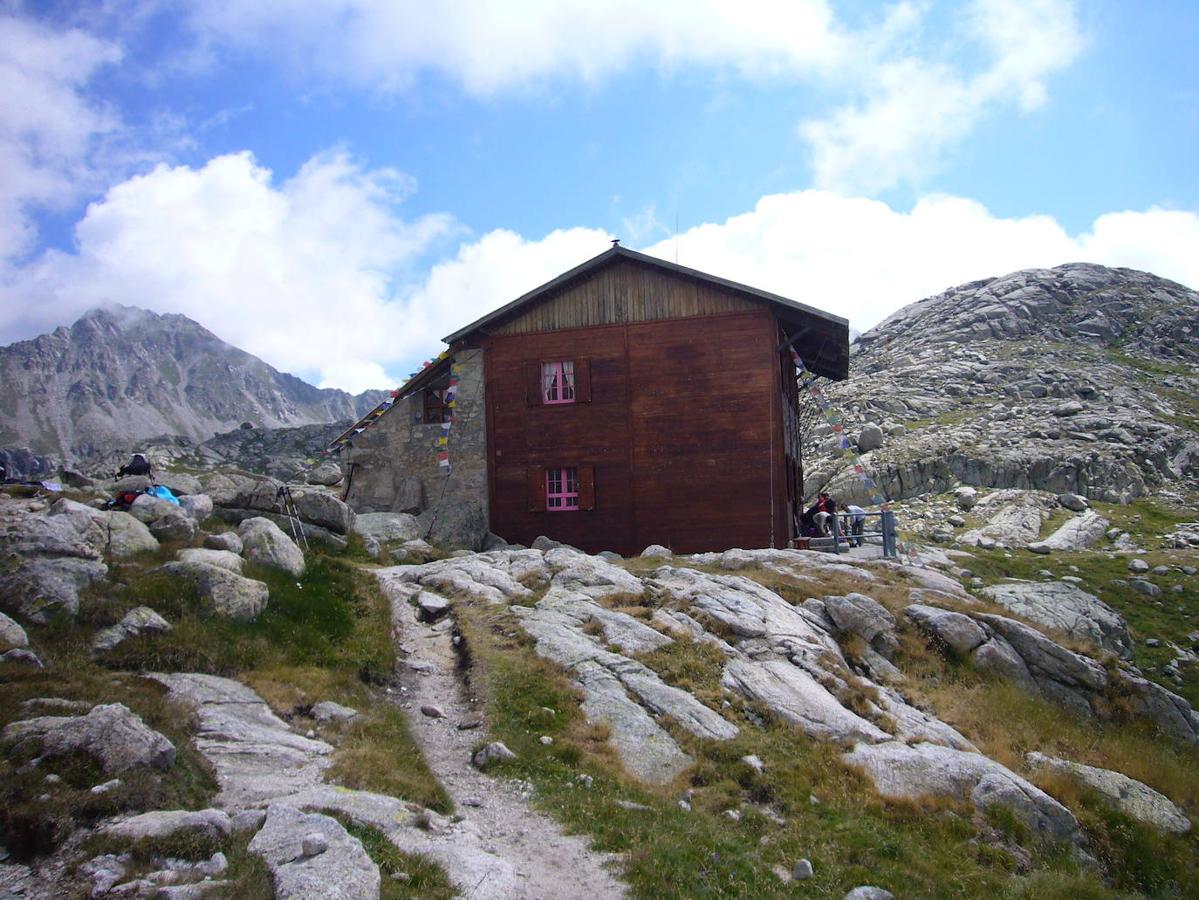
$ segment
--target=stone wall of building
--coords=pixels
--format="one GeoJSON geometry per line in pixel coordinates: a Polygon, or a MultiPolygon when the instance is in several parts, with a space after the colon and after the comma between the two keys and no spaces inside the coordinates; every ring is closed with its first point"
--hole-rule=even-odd
{"type": "Polygon", "coordinates": [[[430,542],[443,546],[480,549],[488,531],[488,508],[483,350],[464,350],[455,355],[454,364],[459,367],[454,426],[450,429],[448,450],[452,466],[449,477],[437,461],[437,440],[443,433],[440,425],[422,423],[423,391],[398,403],[371,428],[353,438],[352,446],[340,452],[344,477],[351,482],[347,501],[356,512],[406,512],[418,515],[430,542]]]}

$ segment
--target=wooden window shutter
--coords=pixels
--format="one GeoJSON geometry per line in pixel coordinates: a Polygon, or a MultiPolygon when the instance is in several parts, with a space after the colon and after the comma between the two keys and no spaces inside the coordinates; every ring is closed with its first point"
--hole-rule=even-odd
{"type": "Polygon", "coordinates": [[[542,467],[529,467],[527,471],[527,484],[528,506],[529,512],[538,513],[546,511],[546,470],[542,467]]]}
{"type": "Polygon", "coordinates": [[[579,498],[578,496],[578,505],[580,510],[595,510],[595,469],[593,465],[579,465],[577,469],[579,498]]]}
{"type": "Polygon", "coordinates": [[[531,406],[543,405],[542,393],[541,368],[540,362],[524,362],[523,367],[526,405],[531,406]]]}
{"type": "Polygon", "coordinates": [[[576,402],[591,402],[591,382],[590,361],[586,358],[574,359],[575,396],[576,402]]]}

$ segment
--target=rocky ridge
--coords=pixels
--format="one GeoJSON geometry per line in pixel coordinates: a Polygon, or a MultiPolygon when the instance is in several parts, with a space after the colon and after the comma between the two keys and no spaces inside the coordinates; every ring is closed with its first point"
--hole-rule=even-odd
{"type": "MultiPolygon", "coordinates": [[[[852,348],[850,380],[827,386],[827,393],[889,497],[896,500],[943,492],[962,484],[983,488],[1033,489],[1122,503],[1161,490],[1194,491],[1199,477],[1199,293],[1145,272],[1073,263],[1048,270],[1027,270],[963,285],[906,307],[860,337],[852,348]]],[[[836,444],[829,426],[813,419],[805,459],[818,461],[805,474],[805,495],[827,486],[838,498],[869,500],[843,462],[825,455],[836,444]]]]}
{"type": "Polygon", "coordinates": [[[160,315],[144,310],[113,305],[90,311],[69,327],[0,349],[0,446],[28,447],[36,454],[53,454],[74,459],[110,446],[127,452],[132,444],[164,434],[199,441],[249,422],[260,428],[330,423],[356,419],[385,397],[384,391],[369,391],[355,397],[339,390],[316,388],[291,375],[281,373],[255,357],[224,342],[192,320],[177,314],[160,315]]]}

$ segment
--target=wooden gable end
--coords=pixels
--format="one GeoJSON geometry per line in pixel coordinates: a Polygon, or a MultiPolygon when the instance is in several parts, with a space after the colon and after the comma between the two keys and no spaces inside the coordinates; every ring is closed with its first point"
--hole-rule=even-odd
{"type": "Polygon", "coordinates": [[[575,328],[748,312],[761,308],[762,304],[730,291],[673,273],[640,265],[627,260],[618,260],[521,311],[508,320],[488,329],[494,335],[519,335],[575,328]]]}

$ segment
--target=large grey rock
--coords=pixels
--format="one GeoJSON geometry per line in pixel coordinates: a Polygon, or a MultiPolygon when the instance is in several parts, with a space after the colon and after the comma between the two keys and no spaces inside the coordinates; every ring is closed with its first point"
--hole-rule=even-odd
{"type": "Polygon", "coordinates": [[[869,776],[882,796],[889,799],[916,799],[924,797],[941,797],[970,801],[982,812],[997,806],[1008,808],[1038,837],[1059,842],[1071,842],[1079,839],[1079,827],[1076,819],[1065,807],[1036,787],[1000,764],[982,755],[927,743],[912,745],[892,741],[878,744],[860,743],[841,758],[869,776]]]}
{"type": "Polygon", "coordinates": [[[149,530],[160,541],[183,543],[190,543],[195,535],[196,523],[181,507],[173,507],[162,515],[149,522],[149,530]]]}
{"type": "Polygon", "coordinates": [[[95,651],[105,652],[113,649],[124,640],[145,634],[166,633],[171,631],[171,625],[154,610],[145,606],[140,606],[129,611],[118,624],[99,630],[93,637],[92,646],[95,651]]]}
{"type": "Polygon", "coordinates": [[[446,596],[466,596],[492,605],[532,597],[534,593],[517,579],[523,574],[535,574],[535,570],[526,568],[518,571],[516,575],[511,574],[512,564],[527,555],[535,557],[534,564],[540,567],[541,574],[545,573],[543,556],[535,551],[494,551],[486,554],[441,560],[417,566],[401,566],[380,570],[377,574],[384,586],[393,581],[419,585],[446,596]]]}
{"type": "Polygon", "coordinates": [[[198,493],[185,495],[180,497],[180,508],[192,519],[197,522],[202,522],[211,516],[215,507],[210,497],[205,494],[198,493]]]}
{"type": "Polygon", "coordinates": [[[726,688],[765,705],[786,722],[796,726],[809,736],[822,741],[864,740],[871,741],[887,741],[892,737],[873,724],[842,706],[832,694],[811,675],[787,661],[778,659],[759,662],[744,660],[731,660],[725,667],[721,684],[726,688]]]}
{"type": "Polygon", "coordinates": [[[201,481],[196,477],[187,473],[166,471],[158,471],[155,476],[157,483],[170,489],[176,496],[181,498],[185,495],[199,495],[202,491],[201,481]]]}
{"type": "Polygon", "coordinates": [[[10,755],[32,753],[44,756],[56,756],[68,753],[83,752],[95,758],[105,773],[113,774],[144,765],[163,770],[173,767],[176,752],[173,744],[161,734],[148,728],[139,717],[122,704],[95,705],[85,716],[42,717],[10,723],[0,734],[0,743],[10,755]]]}
{"type": "MultiPolygon", "coordinates": [[[[963,533],[958,539],[960,543],[973,546],[989,541],[995,546],[1008,547],[1023,546],[1037,540],[1043,522],[1047,514],[1038,497],[1026,491],[999,491],[986,499],[985,511],[989,512],[997,506],[997,510],[991,513],[986,525],[963,533]]],[[[979,506],[975,512],[984,512],[984,506],[979,506]]]]}
{"type": "Polygon", "coordinates": [[[989,634],[971,618],[963,614],[925,605],[913,604],[903,609],[903,614],[914,622],[927,633],[939,639],[960,658],[968,658],[971,652],[988,640],[989,634]]]}
{"type": "Polygon", "coordinates": [[[877,449],[883,445],[883,434],[882,430],[878,425],[872,424],[867,424],[860,431],[857,437],[856,442],[859,450],[863,452],[869,452],[877,449]]]}
{"type": "Polygon", "coordinates": [[[323,774],[330,764],[333,747],[324,741],[310,739],[294,732],[253,690],[231,679],[195,673],[155,673],[147,676],[167,687],[171,698],[195,710],[199,723],[195,746],[211,764],[220,790],[213,803],[218,807],[233,810],[262,805],[275,800],[298,797],[320,789],[336,794],[345,790],[323,784],[323,774]]]}
{"type": "Polygon", "coordinates": [[[181,831],[197,832],[218,840],[230,834],[232,830],[230,816],[224,811],[211,808],[197,811],[183,810],[158,810],[137,815],[108,824],[101,830],[107,835],[132,841],[164,838],[181,831]]]}
{"type": "Polygon", "coordinates": [[[308,473],[305,480],[310,484],[326,486],[332,486],[341,482],[342,478],[341,469],[336,463],[324,462],[317,466],[308,473]]]}
{"type": "Polygon", "coordinates": [[[244,560],[241,556],[230,550],[203,548],[186,548],[177,552],[176,557],[180,562],[189,563],[202,563],[220,567],[239,575],[243,572],[244,560]]]}
{"type": "Polygon", "coordinates": [[[1114,771],[1090,766],[1034,752],[1026,754],[1026,762],[1035,770],[1045,770],[1069,775],[1096,791],[1127,815],[1163,831],[1178,834],[1187,834],[1191,829],[1191,823],[1182,810],[1163,795],[1139,781],[1114,771]]]}
{"type": "Polygon", "coordinates": [[[321,897],[330,900],[362,900],[379,897],[380,877],[378,868],[357,839],[351,836],[337,820],[321,814],[305,813],[285,805],[274,804],[269,807],[263,827],[248,844],[248,851],[263,859],[270,870],[276,897],[281,900],[314,900],[321,897]],[[304,839],[314,833],[322,835],[326,849],[314,857],[303,854],[304,839]]]}
{"type": "Polygon", "coordinates": [[[1132,642],[1124,619],[1114,610],[1100,599],[1068,582],[1009,581],[984,588],[982,594],[1009,610],[1032,621],[1054,629],[1070,637],[1086,641],[1126,658],[1132,658],[1132,642]]]}
{"type": "Polygon", "coordinates": [[[1072,493],[1063,493],[1058,495],[1058,502],[1065,508],[1077,512],[1082,512],[1088,508],[1089,504],[1086,498],[1080,495],[1072,493]]]}
{"type": "Polygon", "coordinates": [[[152,496],[148,494],[140,494],[130,506],[129,513],[138,520],[149,525],[171,512],[176,512],[180,510],[179,506],[161,498],[152,496]]]}
{"type": "Polygon", "coordinates": [[[118,558],[126,558],[141,553],[155,552],[159,547],[159,541],[145,524],[127,513],[119,510],[111,510],[106,513],[107,525],[103,552],[118,558]]]}
{"type": "Polygon", "coordinates": [[[0,601],[9,611],[18,613],[38,624],[45,624],[58,615],[75,616],[79,609],[80,591],[104,581],[109,568],[103,563],[93,559],[66,556],[60,557],[11,558],[0,569],[0,601]]]}
{"type": "Polygon", "coordinates": [[[0,613],[0,653],[12,649],[28,647],[29,643],[27,635],[23,627],[17,622],[3,613],[0,613]]]}
{"type": "Polygon", "coordinates": [[[319,722],[347,722],[358,717],[359,713],[354,709],[332,701],[323,701],[313,705],[311,712],[313,718],[319,722]]]}
{"type": "Polygon", "coordinates": [[[296,508],[302,521],[327,529],[339,535],[346,535],[352,532],[355,521],[355,512],[347,505],[328,491],[314,489],[293,489],[292,494],[296,508]]]}
{"type": "Polygon", "coordinates": [[[261,517],[247,519],[240,524],[238,532],[243,544],[243,556],[252,562],[265,566],[282,570],[297,578],[303,575],[306,567],[303,553],[291,538],[287,535],[271,520],[261,517]]]}
{"type": "Polygon", "coordinates": [[[458,500],[437,505],[424,511],[417,518],[423,537],[436,546],[447,550],[462,549],[476,551],[481,549],[489,533],[487,512],[484,502],[472,499],[458,500]]]}
{"type": "Polygon", "coordinates": [[[895,631],[895,618],[888,610],[872,598],[859,593],[852,593],[844,596],[829,596],[823,598],[824,610],[839,631],[858,635],[886,659],[891,659],[898,647],[898,641],[895,631]]]}
{"type": "Polygon", "coordinates": [[[1110,523],[1093,510],[1088,510],[1082,514],[1074,517],[1062,525],[1046,539],[1031,543],[1027,546],[1034,551],[1074,551],[1088,549],[1103,540],[1110,523]]]}
{"type": "Polygon", "coordinates": [[[379,513],[358,513],[354,520],[353,531],[365,537],[373,538],[381,543],[402,542],[423,538],[423,532],[415,516],[405,513],[383,512],[379,513]]]}
{"type": "Polygon", "coordinates": [[[217,615],[237,621],[254,621],[266,606],[269,600],[269,589],[265,583],[240,576],[224,568],[203,562],[173,562],[160,567],[159,572],[185,580],[195,585],[201,600],[217,615]]]}

